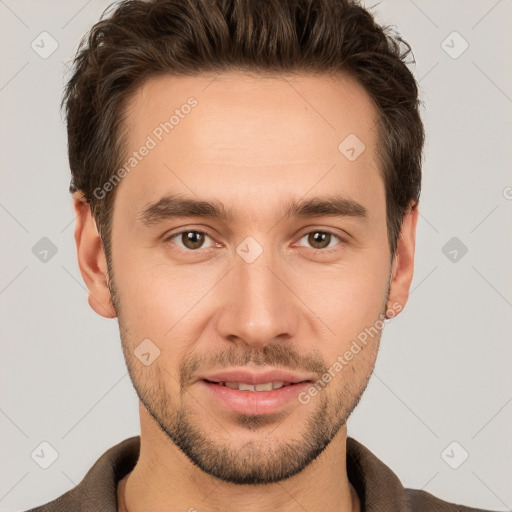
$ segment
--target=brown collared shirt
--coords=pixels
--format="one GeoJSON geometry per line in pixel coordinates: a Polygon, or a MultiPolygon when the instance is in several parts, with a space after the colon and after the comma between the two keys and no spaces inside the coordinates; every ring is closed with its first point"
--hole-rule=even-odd
{"type": "MultiPolygon", "coordinates": [[[[361,503],[361,512],[487,512],[481,509],[472,508],[443,501],[424,491],[405,489],[396,475],[368,449],[351,437],[347,437],[347,471],[349,480],[357,492],[361,503]]],[[[140,446],[140,436],[135,436],[125,440],[106,451],[96,462],[78,485],[51,502],[26,512],[118,512],[117,493],[117,483],[133,469],[138,459],[140,446]]]]}

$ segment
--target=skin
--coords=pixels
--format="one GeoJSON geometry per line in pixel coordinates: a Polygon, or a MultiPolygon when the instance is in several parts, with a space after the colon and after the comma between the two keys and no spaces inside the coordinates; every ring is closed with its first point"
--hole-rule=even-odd
{"type": "Polygon", "coordinates": [[[198,376],[238,366],[262,370],[263,366],[293,370],[320,378],[363,330],[376,322],[387,309],[396,312],[405,306],[412,278],[418,205],[412,204],[405,217],[395,259],[391,261],[387,240],[385,192],[376,157],[376,111],[367,93],[350,77],[309,75],[262,77],[235,72],[212,76],[151,78],[130,99],[127,110],[128,148],[136,151],[159,124],[193,95],[199,103],[117,186],[112,222],[111,276],[91,211],[78,192],[74,198],[77,221],[75,234],[80,269],[89,291],[89,304],[99,315],[119,320],[123,350],[131,379],[140,399],[141,449],[138,465],[119,483],[118,498],[128,512],[163,510],[237,511],[360,510],[360,502],[346,474],[346,421],[362,395],[373,370],[382,330],[306,405],[294,400],[272,415],[237,415],[226,410],[195,381],[198,376]],[[142,209],[172,192],[195,199],[218,200],[234,215],[228,222],[207,218],[168,219],[146,227],[139,219],[142,209]],[[348,217],[283,218],[283,205],[291,200],[333,194],[334,190],[366,207],[368,219],[348,217]],[[337,148],[346,135],[355,133],[367,148],[355,161],[349,161],[337,148]],[[251,264],[239,256],[235,248],[248,236],[252,236],[264,250],[251,264]],[[133,355],[137,346],[149,337],[161,354],[147,367],[133,355]],[[171,234],[201,229],[209,232],[199,249],[190,248],[180,235],[169,240],[171,234]],[[322,244],[306,234],[317,232],[334,234],[322,244]]]}

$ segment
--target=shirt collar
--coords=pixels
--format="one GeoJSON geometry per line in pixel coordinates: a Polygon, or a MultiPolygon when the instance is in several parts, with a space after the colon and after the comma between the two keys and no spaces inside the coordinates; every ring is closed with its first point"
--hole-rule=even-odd
{"type": "MultiPolygon", "coordinates": [[[[117,512],[117,486],[119,481],[133,469],[138,460],[140,447],[140,435],[128,438],[107,450],[93,465],[79,484],[56,500],[39,509],[34,509],[28,512],[59,512],[70,509],[80,512],[117,512]]],[[[398,478],[388,467],[363,445],[351,437],[347,437],[347,472],[349,480],[357,492],[364,512],[381,512],[385,510],[408,512],[409,508],[405,491],[398,478]]]]}

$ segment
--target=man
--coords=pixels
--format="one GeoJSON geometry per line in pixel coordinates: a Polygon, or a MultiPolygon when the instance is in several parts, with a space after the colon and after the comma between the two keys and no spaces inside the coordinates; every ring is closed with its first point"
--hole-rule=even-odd
{"type": "Polygon", "coordinates": [[[89,305],[101,316],[118,319],[126,365],[140,401],[141,435],[125,440],[104,454],[76,488],[35,511],[333,511],[471,511],[476,509],[448,503],[424,491],[406,490],[388,467],[347,433],[346,421],[362,396],[373,370],[384,323],[401,312],[407,302],[413,271],[424,133],[419,113],[416,82],[404,63],[408,45],[387,35],[366,10],[349,0],[191,0],[123,1],[96,25],[79,50],[65,96],[79,267],[89,291],[89,305]]]}

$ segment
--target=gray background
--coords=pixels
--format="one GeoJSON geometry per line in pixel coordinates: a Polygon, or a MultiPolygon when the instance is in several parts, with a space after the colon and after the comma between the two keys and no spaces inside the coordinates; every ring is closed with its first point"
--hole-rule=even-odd
{"type": "MultiPolygon", "coordinates": [[[[417,64],[412,68],[421,86],[427,137],[415,272],[410,301],[402,314],[386,326],[375,372],[364,398],[349,421],[349,434],[365,444],[398,474],[405,486],[424,489],[446,500],[497,510],[512,509],[512,353],[511,336],[512,280],[511,251],[512,192],[510,123],[512,110],[511,36],[512,4],[510,0],[453,1],[387,0],[377,6],[378,20],[393,24],[413,46],[417,64]],[[456,470],[463,458],[464,450],[470,455],[456,470]]],[[[104,450],[139,431],[137,400],[123,361],[116,321],[102,319],[88,307],[86,291],[77,266],[73,236],[74,215],[67,189],[69,182],[64,125],[58,110],[67,67],[80,39],[109,3],[102,0],[48,2],[0,0],[1,73],[0,78],[1,140],[0,222],[2,241],[0,284],[1,330],[0,511],[18,511],[50,501],[77,484],[104,450]],[[30,456],[46,440],[58,453],[58,459],[44,470],[30,456]],[[47,59],[39,55],[52,49],[47,31],[59,46],[47,59]],[[41,253],[48,243],[43,237],[50,239],[58,252],[41,253]]]]}

